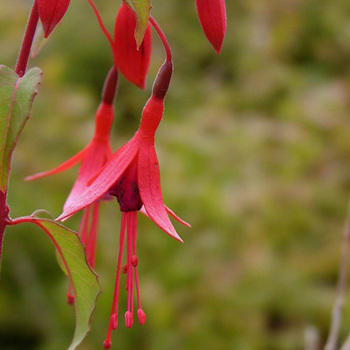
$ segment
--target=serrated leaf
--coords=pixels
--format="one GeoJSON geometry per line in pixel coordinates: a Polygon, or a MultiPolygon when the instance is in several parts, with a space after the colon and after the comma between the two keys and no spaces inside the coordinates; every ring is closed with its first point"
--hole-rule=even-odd
{"type": "Polygon", "coordinates": [[[82,341],[90,329],[90,320],[95,307],[98,295],[102,292],[98,281],[98,277],[90,267],[87,261],[83,245],[78,236],[75,232],[56,222],[51,220],[32,217],[29,221],[41,227],[51,239],[55,246],[73,287],[75,298],[76,320],[76,326],[73,341],[67,350],[74,350],[82,341]]]}
{"type": "Polygon", "coordinates": [[[41,81],[42,73],[39,68],[34,68],[30,70],[21,78],[12,70],[4,65],[0,65],[0,190],[5,192],[7,187],[9,174],[11,166],[11,156],[19,135],[30,115],[33,100],[37,92],[37,89],[41,81]]]}
{"type": "Polygon", "coordinates": [[[140,46],[143,40],[148,23],[151,6],[150,0],[124,0],[124,1],[135,13],[137,21],[137,23],[135,31],[135,39],[138,47],[140,46]]]}

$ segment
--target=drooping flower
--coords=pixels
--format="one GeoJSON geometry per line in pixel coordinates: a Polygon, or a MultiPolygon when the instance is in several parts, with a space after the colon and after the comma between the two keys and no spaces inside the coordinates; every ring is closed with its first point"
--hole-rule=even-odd
{"type": "Polygon", "coordinates": [[[141,88],[145,89],[145,82],[150,62],[152,47],[152,39],[151,28],[149,22],[145,33],[144,38],[139,48],[137,46],[134,35],[136,24],[136,17],[134,12],[123,2],[118,12],[115,23],[114,36],[115,47],[114,54],[115,62],[122,73],[128,80],[141,88]]]}
{"type": "Polygon", "coordinates": [[[226,15],[225,0],[196,0],[196,7],[198,16],[203,30],[207,38],[214,48],[217,54],[219,54],[221,50],[225,35],[226,31],[226,15]]]}
{"type": "Polygon", "coordinates": [[[149,22],[146,28],[143,40],[139,48],[137,46],[134,34],[137,24],[136,15],[123,1],[121,6],[118,11],[115,22],[114,34],[114,38],[110,35],[103,22],[96,6],[92,0],[87,0],[91,6],[96,16],[101,29],[108,40],[112,49],[114,57],[114,67],[119,70],[130,82],[144,89],[147,75],[150,63],[152,48],[152,34],[149,22]]]}
{"type": "MultiPolygon", "coordinates": [[[[83,150],[54,169],[33,175],[26,178],[28,180],[32,180],[59,173],[68,169],[81,162],[79,173],[72,189],[64,205],[64,210],[77,200],[88,187],[89,180],[99,172],[107,162],[112,158],[113,152],[110,145],[110,140],[109,136],[114,116],[114,110],[113,103],[116,89],[118,74],[116,70],[112,69],[107,77],[102,100],[96,114],[95,129],[94,135],[91,141],[83,150]]],[[[88,261],[92,268],[95,264],[96,244],[100,201],[96,201],[85,208],[83,214],[79,230],[79,234],[85,246],[88,261]]],[[[72,304],[74,300],[71,287],[70,287],[67,294],[68,303],[72,304]]]]}
{"type": "Polygon", "coordinates": [[[56,26],[60,21],[66,12],[70,3],[70,0],[35,0],[37,1],[39,16],[43,26],[45,39],[47,38],[56,26]]]}
{"type": "Polygon", "coordinates": [[[143,109],[140,127],[132,139],[118,150],[100,172],[92,181],[91,185],[77,201],[67,206],[58,220],[65,219],[81,209],[90,205],[107,193],[116,197],[120,206],[122,213],[119,254],[117,268],[115,289],[107,337],[104,343],[105,350],[111,347],[111,331],[117,327],[118,321],[118,300],[122,257],[125,235],[125,230],[127,235],[127,262],[125,267],[128,293],[128,304],[125,316],[125,323],[127,327],[131,327],[133,323],[133,275],[134,275],[138,305],[137,315],[140,325],[145,323],[145,314],[141,307],[137,269],[138,261],[136,251],[137,211],[143,212],[166,233],[177,240],[183,242],[170,221],[168,213],[183,224],[190,226],[179,218],[164,204],[161,191],[159,166],[154,144],[155,133],[162,118],[164,109],[164,98],[169,86],[172,73],[172,62],[167,59],[160,69],[153,87],[152,95],[143,109]]]}

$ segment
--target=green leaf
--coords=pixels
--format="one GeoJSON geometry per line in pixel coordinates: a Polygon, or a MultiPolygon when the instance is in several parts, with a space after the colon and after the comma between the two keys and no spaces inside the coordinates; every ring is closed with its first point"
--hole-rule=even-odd
{"type": "Polygon", "coordinates": [[[143,40],[144,36],[148,23],[151,6],[150,0],[124,0],[125,3],[134,11],[136,15],[137,23],[135,31],[135,39],[138,47],[140,46],[143,40]]]}
{"type": "Polygon", "coordinates": [[[90,320],[95,307],[98,295],[102,292],[98,281],[98,277],[90,267],[87,261],[84,248],[77,234],[57,222],[47,219],[31,217],[27,222],[31,222],[42,228],[51,239],[55,246],[74,289],[75,298],[76,320],[76,326],[73,340],[68,350],[74,350],[82,341],[90,329],[90,320]]]}
{"type": "Polygon", "coordinates": [[[0,65],[0,190],[5,192],[7,188],[9,174],[11,167],[11,156],[19,135],[30,115],[33,99],[37,93],[37,89],[41,81],[42,73],[39,68],[34,68],[30,70],[21,78],[12,70],[4,65],[0,65]]]}
{"type": "Polygon", "coordinates": [[[44,30],[41,21],[39,20],[35,33],[31,50],[31,54],[32,58],[36,57],[47,44],[48,42],[48,38],[45,38],[44,34],[44,30]]]}

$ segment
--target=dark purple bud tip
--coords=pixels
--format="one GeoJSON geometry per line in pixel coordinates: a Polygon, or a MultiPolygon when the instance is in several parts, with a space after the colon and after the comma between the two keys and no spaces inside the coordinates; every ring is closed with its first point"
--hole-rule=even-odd
{"type": "Polygon", "coordinates": [[[113,104],[114,99],[116,92],[118,80],[118,70],[112,68],[109,72],[106,78],[102,94],[102,101],[106,103],[107,104],[113,104]]]}
{"type": "Polygon", "coordinates": [[[157,75],[154,83],[153,86],[152,96],[158,99],[163,100],[167,92],[169,87],[173,69],[173,65],[171,60],[166,60],[160,68],[157,75]]]}

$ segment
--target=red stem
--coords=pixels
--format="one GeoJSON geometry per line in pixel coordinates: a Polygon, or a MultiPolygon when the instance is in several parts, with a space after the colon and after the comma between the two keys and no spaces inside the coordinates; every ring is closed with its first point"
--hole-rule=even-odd
{"type": "Polygon", "coordinates": [[[9,209],[6,202],[7,192],[4,192],[0,191],[0,265],[1,263],[2,251],[2,247],[5,229],[7,224],[8,220],[9,209]]]}
{"type": "Polygon", "coordinates": [[[157,23],[151,15],[149,18],[150,23],[152,24],[159,36],[163,44],[164,48],[166,52],[167,57],[167,61],[172,61],[172,56],[170,47],[165,35],[157,23]]]}
{"type": "Polygon", "coordinates": [[[25,74],[29,57],[32,44],[36,29],[39,18],[38,8],[36,0],[34,0],[32,8],[27,24],[22,44],[16,65],[15,71],[21,78],[25,74]]]}

